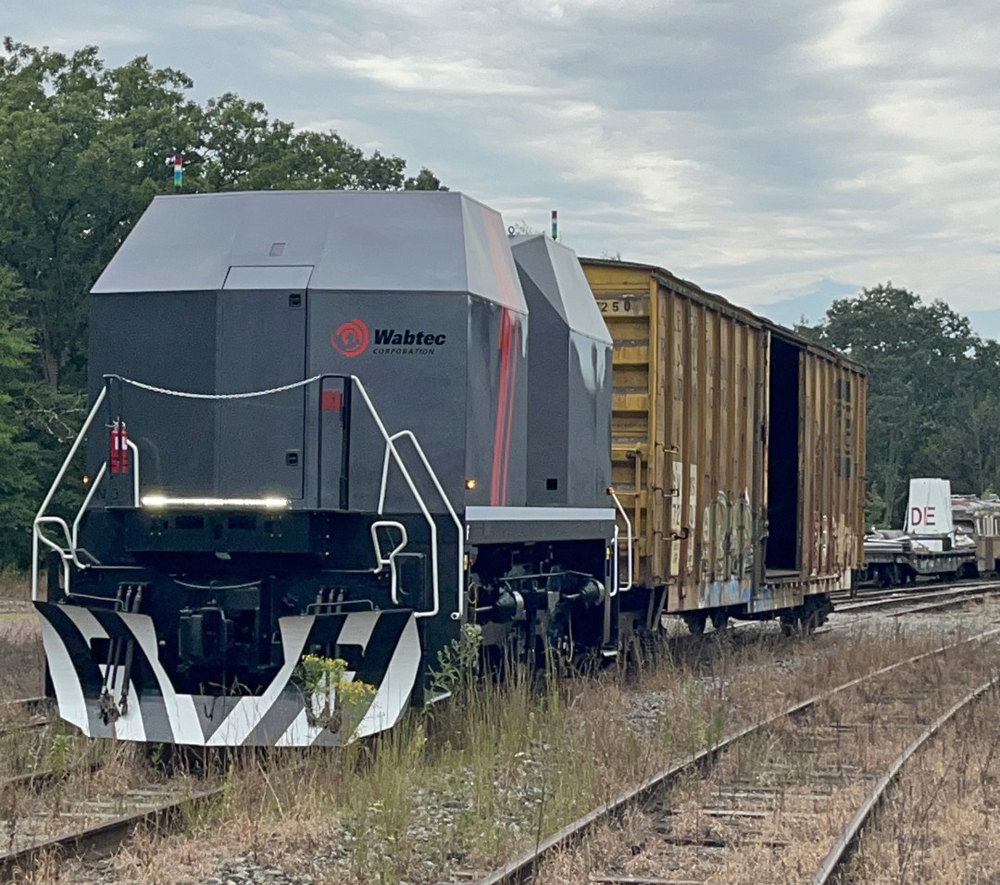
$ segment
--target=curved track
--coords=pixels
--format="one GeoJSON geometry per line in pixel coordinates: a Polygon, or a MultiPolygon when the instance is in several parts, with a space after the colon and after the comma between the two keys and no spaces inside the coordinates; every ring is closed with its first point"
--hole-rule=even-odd
{"type": "MultiPolygon", "coordinates": [[[[878,776],[860,765],[846,765],[839,754],[847,741],[860,733],[872,747],[883,749],[909,730],[923,729],[916,710],[937,703],[939,658],[946,653],[1000,635],[1000,627],[878,669],[786,709],[782,713],[741,730],[691,758],[666,769],[552,835],[529,852],[481,879],[477,885],[520,885],[534,881],[541,867],[565,851],[587,853],[587,839],[600,825],[618,820],[631,810],[642,808],[653,821],[657,844],[644,850],[654,852],[665,868],[676,871],[682,877],[636,876],[613,870],[590,873],[590,881],[607,883],[701,882],[719,873],[719,864],[753,840],[767,848],[785,850],[805,833],[830,832],[817,824],[817,811],[822,812],[837,789],[847,797],[860,791],[878,776]],[[747,781],[722,764],[725,758],[755,743],[779,750],[785,768],[779,771],[769,757],[764,759],[758,775],[747,781]],[[672,790],[692,778],[708,787],[694,807],[695,827],[685,827],[685,816],[692,817],[691,805],[680,808],[672,804],[672,790]],[[851,722],[824,721],[821,708],[845,692],[851,692],[851,722]],[[872,709],[891,708],[897,719],[880,724],[876,735],[865,722],[863,706],[872,709]],[[905,681],[909,695],[895,697],[892,690],[905,681]],[[879,686],[879,677],[894,672],[890,686],[879,686]],[[902,668],[913,668],[915,677],[904,681],[902,668]],[[914,710],[916,722],[907,717],[906,710],[914,710]],[[774,824],[780,818],[785,830],[774,824]],[[789,757],[797,761],[788,768],[789,757]]],[[[889,784],[903,763],[897,757],[883,779],[889,784]]],[[[909,757],[928,736],[921,733],[921,739],[908,747],[909,757]]],[[[984,686],[962,700],[966,704],[986,690],[984,686]]],[[[848,854],[854,838],[842,836],[848,854]]],[[[957,686],[948,687],[952,696],[962,690],[957,686]]],[[[955,703],[948,716],[962,706],[955,703]]],[[[878,799],[867,802],[873,808],[878,799]]]]}

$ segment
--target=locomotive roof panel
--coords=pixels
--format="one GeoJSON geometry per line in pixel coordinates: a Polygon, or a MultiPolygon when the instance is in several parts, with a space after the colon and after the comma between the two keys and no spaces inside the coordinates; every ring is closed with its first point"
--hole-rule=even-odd
{"type": "Polygon", "coordinates": [[[511,237],[511,247],[516,253],[516,262],[557,312],[570,329],[588,337],[610,345],[612,339],[602,318],[576,254],[573,250],[543,234],[511,237]]]}
{"type": "Polygon", "coordinates": [[[662,285],[675,290],[751,326],[767,328],[774,333],[819,356],[834,362],[848,366],[855,372],[866,375],[867,369],[848,355],[828,346],[809,339],[792,330],[747,309],[734,304],[722,296],[706,291],[696,284],[679,277],[664,268],[650,264],[609,259],[581,258],[583,264],[638,269],[646,271],[662,285]]]}
{"type": "Polygon", "coordinates": [[[94,294],[221,290],[233,268],[256,288],[285,288],[294,280],[297,288],[332,291],[467,292],[525,313],[526,309],[499,213],[458,192],[288,191],[257,191],[156,197],[92,288],[94,294]],[[272,269],[255,273],[248,268],[272,269]]]}

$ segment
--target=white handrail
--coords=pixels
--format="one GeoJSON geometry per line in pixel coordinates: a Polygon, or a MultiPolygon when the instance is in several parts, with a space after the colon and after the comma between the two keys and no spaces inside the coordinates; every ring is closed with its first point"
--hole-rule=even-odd
{"type": "Polygon", "coordinates": [[[619,541],[619,530],[617,524],[614,525],[612,547],[613,551],[612,558],[612,586],[609,595],[612,598],[618,595],[618,585],[619,565],[618,561],[619,541]]]}
{"type": "Polygon", "coordinates": [[[78,534],[80,525],[87,509],[107,471],[107,461],[104,461],[96,477],[92,482],[89,490],[73,522],[71,539],[74,550],[78,543],[78,534]]]}
{"type": "Polygon", "coordinates": [[[32,600],[38,600],[38,562],[40,531],[39,526],[41,521],[45,519],[45,513],[55,494],[80,445],[97,414],[99,409],[107,395],[106,385],[99,394],[47,494],[37,513],[33,523],[32,542],[32,573],[31,580],[32,600]]]}
{"type": "Polygon", "coordinates": [[[64,584],[64,588],[68,593],[70,577],[69,565],[70,557],[63,548],[43,534],[40,525],[45,524],[59,524],[63,529],[68,541],[69,529],[64,520],[57,516],[44,516],[36,518],[34,530],[37,540],[58,553],[62,561],[64,584]]]}
{"type": "MultiPolygon", "coordinates": [[[[633,543],[632,524],[617,495],[614,489],[609,487],[607,491],[612,498],[627,527],[627,559],[628,579],[626,585],[618,587],[616,591],[627,592],[633,585],[633,543]]],[[[619,538],[616,525],[615,542],[615,558],[617,563],[617,546],[619,538]]],[[[616,566],[616,585],[617,583],[617,565],[616,566]]]]}
{"type": "Polygon", "coordinates": [[[432,584],[433,606],[431,610],[413,613],[416,618],[436,617],[440,610],[440,595],[438,557],[437,528],[431,515],[417,489],[410,474],[402,460],[392,438],[378,415],[363,384],[357,376],[351,375],[351,379],[356,385],[388,449],[400,470],[401,474],[429,526],[430,532],[432,571],[432,584]]]}
{"type": "MultiPolygon", "coordinates": [[[[466,604],[464,582],[465,573],[464,558],[464,529],[458,516],[416,436],[411,430],[401,430],[391,436],[392,440],[405,437],[410,439],[435,487],[446,507],[457,530],[458,537],[457,558],[457,571],[458,609],[450,615],[453,619],[464,623],[466,612],[466,604]]],[[[389,460],[388,448],[384,457],[378,509],[382,512],[387,487],[389,460]]]]}
{"type": "Polygon", "coordinates": [[[133,507],[140,507],[140,487],[139,464],[139,447],[131,440],[127,438],[126,444],[133,454],[133,465],[132,469],[133,475],[133,507]]]}
{"type": "Polygon", "coordinates": [[[388,520],[376,520],[372,525],[370,530],[377,561],[377,566],[373,570],[373,574],[379,574],[384,566],[388,565],[390,570],[391,584],[391,598],[394,604],[399,605],[397,575],[395,564],[395,558],[406,546],[408,542],[408,536],[404,525],[398,521],[388,520]],[[377,531],[379,527],[398,528],[401,534],[401,542],[389,552],[387,557],[382,557],[381,548],[378,540],[377,531]]]}

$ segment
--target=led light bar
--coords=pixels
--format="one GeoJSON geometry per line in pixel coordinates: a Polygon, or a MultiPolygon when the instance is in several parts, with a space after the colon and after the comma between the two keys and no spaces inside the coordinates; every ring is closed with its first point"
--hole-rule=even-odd
{"type": "Polygon", "coordinates": [[[279,497],[249,498],[178,497],[171,497],[160,495],[146,495],[141,498],[141,505],[146,508],[157,509],[171,507],[217,508],[260,508],[268,510],[278,510],[290,507],[290,499],[279,497]]]}

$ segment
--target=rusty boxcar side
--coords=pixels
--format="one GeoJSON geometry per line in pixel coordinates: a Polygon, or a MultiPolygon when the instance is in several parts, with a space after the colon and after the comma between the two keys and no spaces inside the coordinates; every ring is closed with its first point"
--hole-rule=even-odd
{"type": "Polygon", "coordinates": [[[860,567],[863,509],[865,375],[862,367],[655,266],[584,258],[580,261],[614,340],[613,484],[633,523],[635,541],[633,579],[642,586],[667,588],[665,611],[688,615],[691,626],[702,627],[706,612],[744,617],[768,617],[850,584],[851,568],[860,567]]]}

